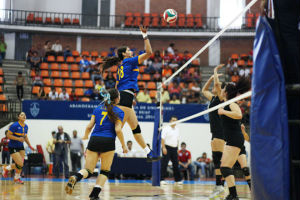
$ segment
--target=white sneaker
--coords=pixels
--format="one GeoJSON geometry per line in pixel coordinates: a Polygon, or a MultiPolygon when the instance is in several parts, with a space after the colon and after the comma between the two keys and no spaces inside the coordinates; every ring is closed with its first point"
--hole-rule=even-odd
{"type": "Polygon", "coordinates": [[[182,185],[183,183],[183,181],[179,181],[175,182],[175,185],[182,185]]]}
{"type": "Polygon", "coordinates": [[[163,181],[160,181],[160,185],[167,185],[167,182],[165,180],[161,180],[163,181]]]}
{"type": "Polygon", "coordinates": [[[209,197],[209,200],[213,200],[217,198],[221,199],[219,198],[222,198],[219,196],[225,192],[225,190],[223,186],[215,186],[215,187],[212,193],[209,197]]]}

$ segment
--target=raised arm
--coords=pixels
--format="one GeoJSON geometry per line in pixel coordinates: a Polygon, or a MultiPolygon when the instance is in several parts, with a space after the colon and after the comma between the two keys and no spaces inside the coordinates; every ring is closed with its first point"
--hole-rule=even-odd
{"type": "Polygon", "coordinates": [[[221,82],[219,80],[218,70],[224,66],[224,64],[222,64],[218,65],[216,68],[215,66],[214,73],[214,87],[217,93],[217,95],[221,101],[222,98],[221,95],[221,82]]]}
{"type": "Polygon", "coordinates": [[[85,130],[85,134],[83,138],[81,139],[84,140],[88,139],[89,135],[92,130],[93,126],[94,128],[95,122],[95,117],[96,116],[92,115],[91,119],[85,130]]]}
{"type": "Polygon", "coordinates": [[[209,88],[214,77],[213,75],[212,75],[205,84],[203,88],[202,87],[202,92],[205,97],[210,101],[212,99],[213,95],[211,92],[210,90],[209,92],[209,88]]]}
{"type": "Polygon", "coordinates": [[[152,54],[152,50],[150,42],[147,35],[147,28],[143,26],[141,26],[139,27],[143,37],[144,41],[145,49],[146,53],[139,55],[139,64],[143,62],[143,61],[149,59],[152,54]]]}
{"type": "Polygon", "coordinates": [[[242,113],[240,108],[236,103],[232,103],[231,105],[230,103],[230,107],[231,111],[223,110],[225,109],[221,108],[218,110],[218,114],[221,115],[226,115],[226,116],[231,118],[234,119],[242,119],[242,113]]]}

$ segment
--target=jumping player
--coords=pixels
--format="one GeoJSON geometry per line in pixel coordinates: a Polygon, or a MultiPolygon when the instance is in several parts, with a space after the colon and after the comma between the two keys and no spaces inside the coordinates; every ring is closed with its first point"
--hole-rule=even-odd
{"type": "Polygon", "coordinates": [[[31,145],[27,136],[28,131],[28,127],[25,123],[26,118],[26,114],[22,111],[18,116],[18,121],[12,124],[9,129],[8,132],[7,136],[10,140],[8,145],[10,154],[12,158],[15,163],[7,166],[3,166],[3,177],[6,178],[8,177],[8,172],[14,169],[15,169],[14,183],[18,184],[24,184],[24,183],[20,178],[20,174],[21,174],[24,163],[25,152],[23,142],[25,141],[31,150],[35,150],[34,149],[31,145]]]}

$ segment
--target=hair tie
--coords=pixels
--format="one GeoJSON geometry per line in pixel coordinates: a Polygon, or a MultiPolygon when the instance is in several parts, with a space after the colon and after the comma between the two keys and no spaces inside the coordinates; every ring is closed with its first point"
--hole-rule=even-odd
{"type": "Polygon", "coordinates": [[[109,92],[106,91],[108,90],[106,90],[102,87],[98,86],[97,89],[98,91],[99,89],[100,94],[103,98],[103,101],[100,103],[107,102],[109,104],[111,104],[111,101],[109,92]]]}

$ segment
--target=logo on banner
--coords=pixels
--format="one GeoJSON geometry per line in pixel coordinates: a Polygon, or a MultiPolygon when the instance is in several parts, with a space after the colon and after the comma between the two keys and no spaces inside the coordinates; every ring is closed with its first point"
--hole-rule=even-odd
{"type": "Polygon", "coordinates": [[[35,102],[34,102],[30,104],[30,112],[33,117],[35,117],[39,114],[40,108],[40,107],[39,103],[35,102]]]}

